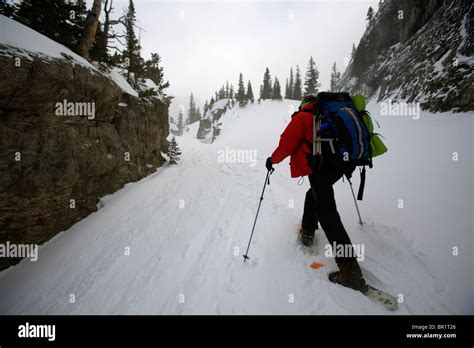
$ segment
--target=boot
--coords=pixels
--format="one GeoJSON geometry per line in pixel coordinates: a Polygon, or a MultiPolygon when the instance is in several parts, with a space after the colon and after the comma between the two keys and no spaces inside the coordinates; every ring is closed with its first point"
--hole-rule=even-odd
{"type": "Polygon", "coordinates": [[[311,246],[313,244],[314,234],[315,234],[314,230],[304,229],[306,228],[301,228],[300,231],[300,239],[303,245],[307,246],[311,246]]]}
{"type": "Polygon", "coordinates": [[[334,283],[336,283],[349,288],[366,293],[369,288],[364,279],[360,268],[356,259],[349,259],[351,260],[337,262],[340,270],[329,274],[329,280],[334,283]]]}

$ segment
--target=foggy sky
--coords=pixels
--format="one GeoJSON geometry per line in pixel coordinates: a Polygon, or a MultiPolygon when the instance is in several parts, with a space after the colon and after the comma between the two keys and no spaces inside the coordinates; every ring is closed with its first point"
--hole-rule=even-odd
{"type": "MultiPolygon", "coordinates": [[[[245,81],[251,80],[254,92],[257,98],[265,67],[269,67],[272,77],[277,76],[284,92],[285,79],[289,76],[289,67],[299,65],[304,77],[309,57],[313,56],[320,73],[321,90],[329,89],[330,70],[334,60],[340,71],[344,70],[344,60],[350,57],[352,44],[359,41],[365,29],[365,19],[368,7],[378,8],[378,0],[364,1],[213,1],[188,1],[184,2],[155,0],[134,0],[139,27],[144,29],[140,35],[143,57],[148,58],[151,52],[159,53],[162,58],[165,76],[171,83],[168,93],[177,97],[172,105],[171,116],[175,113],[178,104],[186,103],[184,97],[193,92],[197,97],[200,106],[207,99],[228,79],[236,88],[239,72],[243,73],[245,81]]],[[[128,0],[114,0],[115,17],[119,16],[127,6],[128,0]]]]}

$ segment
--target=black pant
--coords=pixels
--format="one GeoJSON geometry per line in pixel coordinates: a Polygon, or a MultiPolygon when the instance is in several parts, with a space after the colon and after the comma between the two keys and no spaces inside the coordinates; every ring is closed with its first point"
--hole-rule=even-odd
{"type": "MultiPolygon", "coordinates": [[[[334,193],[333,186],[343,175],[343,170],[332,167],[324,166],[321,169],[316,171],[308,177],[312,187],[307,191],[305,200],[302,227],[306,229],[314,231],[317,227],[319,222],[331,246],[340,244],[352,244],[350,239],[343,225],[337,210],[334,193]]],[[[345,258],[336,257],[336,262],[338,263],[354,259],[354,257],[343,257],[345,258]]]]}

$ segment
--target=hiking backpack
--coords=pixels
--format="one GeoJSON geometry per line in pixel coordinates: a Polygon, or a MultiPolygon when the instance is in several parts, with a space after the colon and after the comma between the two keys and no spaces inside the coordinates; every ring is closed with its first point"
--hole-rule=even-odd
{"type": "Polygon", "coordinates": [[[321,92],[311,100],[314,105],[313,137],[312,152],[308,157],[308,163],[312,169],[319,169],[324,161],[329,162],[331,166],[341,168],[349,181],[357,165],[364,168],[360,171],[361,179],[357,199],[362,200],[365,183],[365,166],[373,167],[372,158],[385,152],[386,148],[373,130],[372,122],[370,116],[365,110],[365,100],[362,107],[357,108],[352,97],[346,92],[335,93],[321,92]],[[384,149],[374,147],[375,142],[378,146],[381,142],[384,149]]]}

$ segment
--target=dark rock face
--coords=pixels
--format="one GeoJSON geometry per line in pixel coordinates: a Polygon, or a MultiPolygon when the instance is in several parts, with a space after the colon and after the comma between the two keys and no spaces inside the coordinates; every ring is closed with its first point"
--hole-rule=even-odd
{"type": "Polygon", "coordinates": [[[207,112],[204,118],[200,120],[198,131],[196,137],[202,141],[212,143],[220,133],[220,128],[221,124],[219,121],[223,114],[227,112],[231,107],[231,103],[229,99],[223,99],[216,102],[214,106],[207,112]]]}
{"type": "Polygon", "coordinates": [[[342,79],[341,88],[353,93],[360,92],[370,97],[376,96],[380,87],[379,101],[388,98],[396,100],[405,99],[409,102],[420,102],[422,108],[434,111],[467,111],[474,110],[474,101],[472,97],[474,92],[473,55],[474,19],[474,7],[470,1],[464,0],[445,1],[439,0],[386,0],[383,4],[373,21],[364,34],[358,46],[355,54],[342,79]]]}
{"type": "MultiPolygon", "coordinates": [[[[97,71],[93,72],[81,65],[73,64],[65,59],[43,60],[37,57],[32,61],[22,58],[20,67],[16,66],[12,56],[0,55],[0,164],[0,243],[43,243],[96,210],[100,197],[118,190],[126,183],[139,180],[152,172],[165,162],[160,152],[166,152],[169,128],[168,119],[168,105],[158,100],[142,102],[137,98],[125,93],[112,81],[97,71]],[[56,103],[63,102],[93,102],[95,106],[95,118],[90,120],[81,116],[58,116],[56,103]]],[[[16,263],[19,259],[0,259],[0,269],[16,263]]],[[[8,47],[9,52],[15,49],[8,47]]]]}
{"type": "MultiPolygon", "coordinates": [[[[212,121],[209,119],[201,119],[199,122],[199,126],[196,138],[202,140],[204,139],[211,133],[212,127],[212,121]]],[[[213,135],[212,133],[212,137],[213,139],[213,135]]]]}

